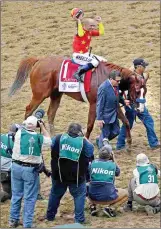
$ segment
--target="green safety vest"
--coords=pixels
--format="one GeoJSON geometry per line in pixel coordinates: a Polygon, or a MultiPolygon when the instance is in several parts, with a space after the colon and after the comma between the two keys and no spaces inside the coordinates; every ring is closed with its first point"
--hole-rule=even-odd
{"type": "Polygon", "coordinates": [[[62,135],[60,139],[60,145],[59,158],[58,162],[59,168],[59,173],[61,182],[64,182],[62,181],[61,170],[59,160],[62,159],[68,159],[74,161],[78,163],[77,168],[77,186],[78,188],[79,171],[79,159],[82,151],[83,145],[83,137],[79,137],[79,136],[74,138],[65,133],[65,134],[62,135]]]}
{"type": "Polygon", "coordinates": [[[8,152],[7,154],[7,150],[9,147],[9,141],[10,143],[10,148],[13,149],[13,145],[14,145],[12,138],[12,136],[8,136],[8,134],[1,134],[1,144],[0,151],[0,155],[7,158],[12,158],[12,157],[8,152]]]}
{"type": "Polygon", "coordinates": [[[94,160],[91,165],[90,173],[91,179],[91,181],[105,182],[114,183],[116,167],[116,164],[114,162],[110,161],[106,161],[94,160]]]}
{"type": "Polygon", "coordinates": [[[70,136],[67,134],[63,134],[60,139],[60,147],[59,158],[63,158],[78,162],[80,157],[83,146],[83,137],[78,137],[74,138],[70,136]]]}
{"type": "Polygon", "coordinates": [[[139,173],[139,180],[140,184],[153,183],[158,183],[158,180],[155,167],[154,166],[150,164],[151,165],[143,166],[137,166],[137,169],[139,173]]]}
{"type": "Polygon", "coordinates": [[[41,154],[41,149],[43,142],[43,136],[40,134],[32,134],[32,132],[30,133],[24,129],[21,130],[20,145],[20,153],[21,155],[25,155],[40,156],[41,154]]]}

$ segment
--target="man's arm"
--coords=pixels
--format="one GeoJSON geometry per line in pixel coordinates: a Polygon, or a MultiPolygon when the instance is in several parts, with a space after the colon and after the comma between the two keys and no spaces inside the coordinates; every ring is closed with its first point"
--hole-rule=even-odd
{"type": "Polygon", "coordinates": [[[44,122],[39,122],[40,127],[42,132],[43,138],[43,147],[46,146],[50,146],[51,144],[51,140],[50,135],[46,129],[43,123],[44,122]]]}
{"type": "Polygon", "coordinates": [[[151,165],[153,165],[155,169],[157,175],[160,176],[160,169],[159,171],[156,165],[151,163],[151,165]]]}
{"type": "Polygon", "coordinates": [[[89,158],[94,158],[94,145],[85,137],[84,136],[83,142],[84,146],[83,144],[84,148],[85,156],[89,158]]]}
{"type": "Polygon", "coordinates": [[[116,163],[116,167],[115,176],[119,176],[120,174],[120,169],[116,163]]]}
{"type": "Polygon", "coordinates": [[[119,103],[121,103],[124,107],[125,103],[125,102],[122,94],[119,93],[119,103]]]}
{"type": "Polygon", "coordinates": [[[77,19],[77,34],[79,37],[83,37],[84,36],[84,32],[82,24],[80,19],[77,19]]]}
{"type": "Polygon", "coordinates": [[[136,182],[136,185],[139,186],[140,185],[139,178],[140,178],[139,173],[136,167],[133,171],[133,175],[136,182]]]}
{"type": "Polygon", "coordinates": [[[97,36],[104,35],[104,26],[102,22],[102,20],[100,16],[96,16],[95,19],[98,23],[98,30],[95,30],[91,31],[91,36],[97,36]]]}
{"type": "Polygon", "coordinates": [[[103,120],[103,111],[105,103],[105,92],[102,86],[98,88],[97,99],[96,114],[96,119],[99,120],[103,120]]]}
{"type": "Polygon", "coordinates": [[[116,165],[116,167],[115,176],[119,176],[120,174],[120,169],[115,158],[115,156],[113,152],[112,153],[112,160],[116,165]]]}

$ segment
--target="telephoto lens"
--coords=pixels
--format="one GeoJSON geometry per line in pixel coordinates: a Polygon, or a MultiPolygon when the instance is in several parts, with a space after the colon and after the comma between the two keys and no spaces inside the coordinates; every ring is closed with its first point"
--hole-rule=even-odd
{"type": "Polygon", "coordinates": [[[103,142],[103,146],[107,147],[110,151],[111,153],[111,160],[114,160],[113,155],[112,146],[110,144],[108,139],[106,138],[105,138],[101,141],[103,142]]]}
{"type": "Polygon", "coordinates": [[[40,127],[39,122],[42,122],[42,120],[41,120],[44,116],[45,115],[45,111],[42,109],[38,109],[35,113],[35,115],[34,115],[38,120],[37,127],[40,127]]]}
{"type": "Polygon", "coordinates": [[[42,119],[44,116],[45,115],[45,111],[42,109],[40,109],[35,112],[35,117],[38,119],[42,119]]]}
{"type": "Polygon", "coordinates": [[[109,140],[106,138],[105,137],[102,141],[104,146],[107,145],[109,145],[109,140]]]}

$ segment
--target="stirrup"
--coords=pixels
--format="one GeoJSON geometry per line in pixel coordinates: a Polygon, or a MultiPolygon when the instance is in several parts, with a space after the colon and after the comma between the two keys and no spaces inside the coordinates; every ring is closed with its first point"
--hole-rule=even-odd
{"type": "Polygon", "coordinates": [[[80,78],[80,82],[83,83],[84,83],[85,73],[84,73],[79,76],[80,78]]]}
{"type": "Polygon", "coordinates": [[[84,73],[80,75],[79,74],[78,72],[75,72],[73,76],[74,76],[74,78],[78,80],[78,82],[84,83],[82,82],[84,82],[84,78],[85,74],[84,73]]]}
{"type": "Polygon", "coordinates": [[[80,81],[80,77],[78,71],[76,71],[73,75],[73,77],[79,81],[80,81]]]}

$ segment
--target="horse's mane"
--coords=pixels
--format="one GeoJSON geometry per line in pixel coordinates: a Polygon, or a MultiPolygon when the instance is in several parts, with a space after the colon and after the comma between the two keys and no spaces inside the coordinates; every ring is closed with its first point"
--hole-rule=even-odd
{"type": "Polygon", "coordinates": [[[109,78],[109,74],[112,70],[116,70],[120,72],[121,73],[121,77],[123,81],[129,82],[130,79],[130,82],[133,77],[134,79],[134,75],[135,73],[128,69],[117,65],[113,63],[107,62],[105,62],[101,61],[99,65],[95,70],[95,71],[92,73],[96,76],[92,77],[94,81],[95,78],[95,80],[94,84],[98,86],[107,79],[109,78]]]}
{"type": "Polygon", "coordinates": [[[133,72],[129,69],[124,67],[122,67],[110,62],[104,62],[104,67],[105,65],[108,69],[112,69],[113,70],[114,69],[120,71],[121,75],[124,79],[129,77],[135,73],[133,72]]]}

